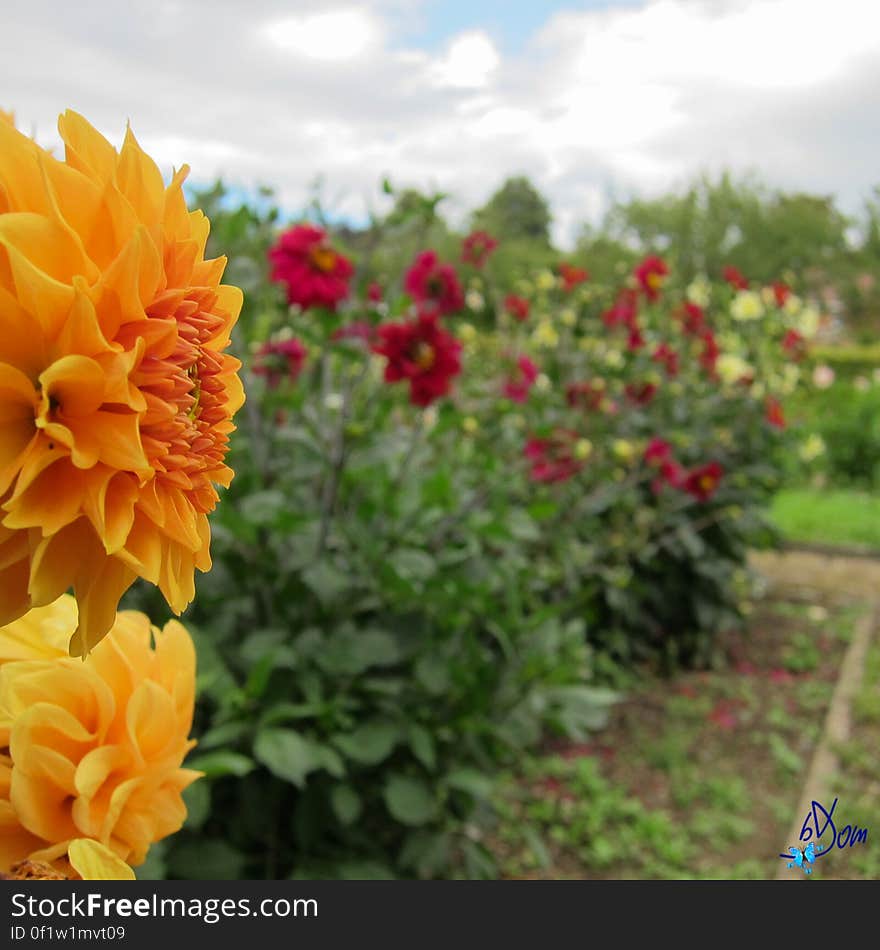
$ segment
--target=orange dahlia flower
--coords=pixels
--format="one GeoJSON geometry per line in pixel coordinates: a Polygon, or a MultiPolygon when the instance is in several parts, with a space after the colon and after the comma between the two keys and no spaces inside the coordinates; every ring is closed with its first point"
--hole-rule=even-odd
{"type": "Polygon", "coordinates": [[[106,639],[82,662],[66,655],[65,644],[76,624],[76,606],[73,598],[66,594],[55,603],[0,629],[0,871],[7,872],[22,861],[45,862],[66,875],[72,869],[84,878],[101,871],[88,863],[92,858],[118,877],[125,865],[142,863],[152,843],[180,829],[187,812],[180,793],[200,774],[180,767],[193,742],[187,738],[192,723],[195,683],[195,651],[189,634],[178,621],[170,621],[162,631],[152,626],[144,614],[122,611],[106,639]]]}
{"type": "Polygon", "coordinates": [[[79,607],[79,623],[69,645],[71,655],[85,655],[110,630],[121,595],[139,575],[159,586],[174,612],[182,612],[194,595],[194,569],[210,569],[208,515],[218,500],[215,484],[228,486],[233,474],[224,463],[233,415],[245,399],[237,373],[240,363],[225,352],[243,300],[239,289],[219,284],[226,259],[204,260],[209,223],[200,211],[187,211],[182,187],[188,168],[177,172],[166,187],[156,165],[141,149],[129,129],[119,153],[77,113],[67,112],[58,120],[66,157],[59,161],[6,122],[0,122],[0,624],[6,624],[72,588],[79,607]]]}

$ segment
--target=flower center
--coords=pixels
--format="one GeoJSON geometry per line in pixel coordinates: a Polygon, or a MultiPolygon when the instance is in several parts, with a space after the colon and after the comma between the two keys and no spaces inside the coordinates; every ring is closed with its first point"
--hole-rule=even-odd
{"type": "Polygon", "coordinates": [[[412,351],[412,359],[421,370],[428,370],[433,366],[436,356],[434,348],[429,344],[423,341],[419,341],[414,347],[412,351]]]}
{"type": "Polygon", "coordinates": [[[429,278],[426,285],[428,293],[430,296],[435,298],[440,296],[443,290],[443,282],[439,275],[434,274],[429,278]]]}
{"type": "Polygon", "coordinates": [[[310,261],[314,267],[324,273],[331,273],[335,267],[337,258],[336,253],[329,247],[322,245],[316,245],[310,252],[310,261]]]}
{"type": "Polygon", "coordinates": [[[656,272],[652,272],[647,275],[646,281],[649,287],[653,290],[659,290],[663,285],[664,279],[662,275],[656,272]]]}
{"type": "Polygon", "coordinates": [[[699,480],[699,485],[702,491],[707,492],[711,491],[714,487],[715,483],[714,477],[710,475],[702,475],[699,480]]]}

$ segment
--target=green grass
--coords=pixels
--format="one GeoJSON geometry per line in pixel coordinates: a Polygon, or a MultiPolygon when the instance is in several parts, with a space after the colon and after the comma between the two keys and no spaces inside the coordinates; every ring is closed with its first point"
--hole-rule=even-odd
{"type": "Polygon", "coordinates": [[[880,549],[880,498],[859,492],[842,490],[820,491],[805,489],[792,489],[778,492],[771,509],[772,518],[788,540],[832,544],[851,544],[880,549]]]}

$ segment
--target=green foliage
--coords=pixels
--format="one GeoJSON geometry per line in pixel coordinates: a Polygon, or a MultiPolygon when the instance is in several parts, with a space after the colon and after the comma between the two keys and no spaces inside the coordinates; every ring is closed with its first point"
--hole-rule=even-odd
{"type": "Polygon", "coordinates": [[[820,435],[825,445],[825,451],[820,463],[832,483],[838,487],[875,488],[880,482],[880,386],[875,384],[872,377],[861,377],[861,383],[845,376],[826,389],[803,395],[795,403],[793,409],[805,428],[820,435]]]}
{"type": "Polygon", "coordinates": [[[517,176],[506,180],[483,207],[474,212],[472,221],[473,227],[487,230],[491,233],[501,235],[507,240],[527,240],[548,246],[551,217],[548,204],[527,177],[517,176]]]}
{"type": "MultiPolygon", "coordinates": [[[[523,270],[511,286],[491,264],[468,280],[484,303],[443,322],[467,342],[453,396],[422,410],[407,403],[405,384],[384,384],[382,363],[358,340],[335,339],[333,331],[345,322],[401,318],[409,304],[399,289],[400,273],[429,234],[445,229],[436,212],[442,197],[402,192],[389,218],[362,235],[358,279],[387,274],[382,308],[364,306],[358,293],[339,313],[290,312],[264,276],[246,300],[240,328],[247,399],[228,456],[236,477],[212,520],[212,571],[199,578],[196,602],[187,617],[199,654],[198,757],[206,776],[185,830],[170,842],[163,857],[169,875],[293,877],[493,875],[495,865],[472,831],[486,825],[499,770],[515,762],[549,733],[580,738],[603,726],[621,666],[699,664],[716,660],[716,634],[740,623],[746,547],[771,537],[761,511],[779,481],[784,438],[765,421],[764,389],[721,381],[699,363],[702,343],[681,329],[676,295],[639,308],[645,346],[628,348],[626,332],[605,327],[602,316],[620,286],[586,285],[567,290],[551,271],[523,270]],[[683,473],[714,460],[724,472],[719,485],[702,499],[666,482],[642,454],[653,436],[665,439],[683,473]],[[309,353],[301,376],[275,385],[253,372],[249,351],[279,334],[296,334],[309,353]],[[562,437],[578,462],[558,483],[537,479],[524,450],[528,440],[562,437]],[[502,387],[520,353],[534,359],[545,378],[521,404],[504,398],[502,387]],[[598,379],[608,388],[602,408],[567,403],[566,384],[598,379]],[[514,288],[530,297],[534,318],[517,325],[500,303],[514,288]],[[680,353],[680,374],[668,379],[651,355],[661,341],[680,353]],[[627,397],[627,386],[655,382],[658,393],[642,406],[627,397]]],[[[776,379],[787,315],[773,310],[766,322],[738,324],[730,318],[731,291],[715,287],[708,323],[742,350],[761,380],[776,379]]],[[[216,196],[214,230],[230,241],[232,268],[260,273],[271,234],[271,213],[225,211],[216,196]]],[[[687,845],[648,815],[639,832],[654,839],[670,868],[686,859],[687,845]]],[[[454,261],[460,249],[449,243],[441,256],[454,261]]]]}

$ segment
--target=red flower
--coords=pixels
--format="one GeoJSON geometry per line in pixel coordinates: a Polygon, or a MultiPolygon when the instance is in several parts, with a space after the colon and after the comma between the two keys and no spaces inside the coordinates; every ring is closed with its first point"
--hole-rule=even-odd
{"type": "Polygon", "coordinates": [[[703,343],[703,348],[699,358],[700,363],[707,372],[714,378],[716,370],[716,364],[720,354],[720,349],[714,336],[711,330],[705,330],[701,335],[701,339],[703,343]]]}
{"type": "Polygon", "coordinates": [[[658,389],[657,384],[647,382],[641,383],[630,383],[625,386],[625,393],[628,399],[635,405],[644,406],[650,403],[653,399],[658,389]]]}
{"type": "Polygon", "coordinates": [[[682,330],[686,335],[697,336],[704,332],[705,326],[705,311],[699,306],[687,300],[683,305],[679,313],[680,318],[682,322],[682,330]]]}
{"type": "Polygon", "coordinates": [[[634,270],[634,274],[645,296],[651,301],[655,301],[659,298],[662,287],[669,272],[667,264],[659,257],[652,255],[645,258],[634,270]]]}
{"type": "Polygon", "coordinates": [[[638,297],[637,292],[631,289],[623,289],[619,293],[615,303],[602,313],[602,319],[606,326],[610,329],[620,325],[632,328],[636,322],[638,303],[638,297]]]}
{"type": "Polygon", "coordinates": [[[530,305],[528,300],[522,297],[512,294],[505,296],[504,305],[504,309],[521,322],[526,320],[529,314],[530,305]]]}
{"type": "Polygon", "coordinates": [[[724,473],[723,467],[715,460],[690,470],[685,474],[680,487],[699,501],[705,501],[712,497],[717,489],[724,473]]]}
{"type": "Polygon", "coordinates": [[[768,396],[765,403],[765,418],[770,425],[781,430],[785,429],[786,425],[786,421],[784,415],[782,405],[779,400],[772,396],[768,396]]]}
{"type": "Polygon", "coordinates": [[[679,370],[679,354],[665,343],[661,343],[655,350],[652,356],[653,361],[664,364],[667,375],[673,377],[677,375],[679,370]]]}
{"type": "Polygon", "coordinates": [[[796,361],[800,361],[805,357],[807,346],[805,338],[795,329],[788,329],[785,334],[782,340],[782,348],[796,361]]]}
{"type": "Polygon", "coordinates": [[[563,282],[563,290],[568,292],[581,283],[589,279],[589,274],[586,269],[575,267],[567,262],[563,262],[558,265],[558,270],[563,282]]]}
{"type": "Polygon", "coordinates": [[[679,464],[672,458],[668,458],[660,462],[658,469],[659,471],[658,477],[653,480],[651,485],[652,491],[655,495],[660,493],[665,484],[677,489],[681,488],[682,480],[684,476],[683,470],[679,464]]]}
{"type": "Polygon", "coordinates": [[[417,303],[432,307],[440,315],[450,314],[461,310],[464,305],[464,295],[454,268],[450,264],[439,263],[436,252],[428,250],[419,254],[405,276],[404,289],[417,303]]]}
{"type": "Polygon", "coordinates": [[[672,448],[669,443],[658,437],[653,437],[646,448],[643,456],[646,463],[658,469],[658,477],[653,480],[651,487],[654,494],[659,494],[666,484],[676,488],[680,486],[682,475],[681,468],[672,456],[672,448]]]}
{"type": "Polygon", "coordinates": [[[439,325],[437,312],[420,312],[415,319],[403,322],[382,324],[376,329],[377,341],[370,346],[374,352],[387,357],[384,380],[391,383],[407,379],[410,384],[410,400],[414,405],[426,406],[449,392],[452,378],[461,372],[460,352],[462,344],[439,325]]]}
{"type": "Polygon", "coordinates": [[[648,444],[644,453],[644,460],[650,464],[660,464],[670,459],[672,450],[671,444],[658,437],[653,437],[648,444]]]}
{"type": "Polygon", "coordinates": [[[530,389],[538,376],[538,368],[529,357],[522,355],[517,359],[516,370],[513,375],[505,381],[502,391],[505,396],[515,402],[522,403],[526,401],[530,389]]]}
{"type": "Polygon", "coordinates": [[[301,373],[307,353],[306,347],[297,339],[289,339],[277,341],[268,341],[262,345],[255,355],[253,370],[257,375],[265,376],[269,387],[274,388],[284,381],[294,381],[301,373]]]}
{"type": "Polygon", "coordinates": [[[739,290],[743,290],[748,289],[749,283],[742,273],[735,267],[731,265],[728,265],[723,268],[722,275],[724,280],[733,288],[739,290]]]}
{"type": "Polygon", "coordinates": [[[777,306],[781,309],[785,305],[792,292],[790,287],[783,282],[776,281],[772,285],[772,290],[773,290],[777,306]]]}
{"type": "Polygon", "coordinates": [[[645,340],[638,325],[634,323],[630,327],[627,342],[627,348],[630,352],[634,352],[645,346],[645,340]]]}
{"type": "Polygon", "coordinates": [[[286,286],[288,303],[298,305],[304,309],[320,306],[334,311],[338,303],[348,297],[349,290],[348,283],[354,270],[350,261],[332,248],[323,229],[307,224],[301,224],[281,234],[276,243],[267,254],[272,264],[271,279],[286,286]]]}
{"type": "Polygon", "coordinates": [[[381,302],[383,298],[383,292],[380,284],[374,281],[368,284],[366,296],[368,301],[375,303],[381,302]]]}
{"type": "Polygon", "coordinates": [[[468,235],[462,242],[462,262],[481,268],[498,245],[498,241],[493,238],[485,231],[475,231],[468,235]]]}
{"type": "Polygon", "coordinates": [[[775,668],[770,671],[769,676],[771,682],[779,684],[792,682],[795,678],[789,671],[782,668],[775,668]]]}
{"type": "Polygon", "coordinates": [[[578,434],[569,430],[557,429],[549,438],[532,438],[527,441],[524,452],[525,457],[531,461],[530,477],[535,482],[554,483],[566,481],[578,472],[583,464],[574,458],[573,449],[578,434]]]}
{"type": "Polygon", "coordinates": [[[574,382],[568,384],[565,391],[567,404],[573,408],[582,407],[592,411],[602,410],[606,392],[606,386],[604,382],[599,380],[574,382]]]}

